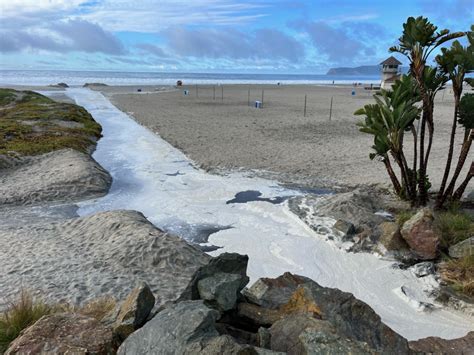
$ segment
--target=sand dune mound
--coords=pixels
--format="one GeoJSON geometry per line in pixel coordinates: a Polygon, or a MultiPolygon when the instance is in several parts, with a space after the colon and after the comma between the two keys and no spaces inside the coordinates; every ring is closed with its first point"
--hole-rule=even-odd
{"type": "Polygon", "coordinates": [[[0,205],[27,205],[50,201],[74,201],[101,196],[107,193],[111,182],[111,176],[95,160],[88,155],[71,149],[64,149],[37,156],[24,158],[20,164],[11,167],[0,171],[0,205]]]}
{"type": "Polygon", "coordinates": [[[59,223],[31,225],[20,228],[8,228],[0,229],[0,264],[2,268],[0,275],[0,285],[1,293],[0,308],[23,287],[39,293],[50,301],[64,301],[79,304],[107,294],[123,301],[140,280],[147,282],[157,298],[156,305],[158,306],[179,296],[189,282],[195,271],[209,261],[209,256],[191,246],[178,237],[168,235],[155,227],[139,212],[122,210],[100,213],[86,217],[72,219],[59,223]]]}

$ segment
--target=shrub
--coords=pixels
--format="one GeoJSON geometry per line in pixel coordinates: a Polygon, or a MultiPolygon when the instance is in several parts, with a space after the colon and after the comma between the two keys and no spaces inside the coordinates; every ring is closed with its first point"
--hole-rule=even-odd
{"type": "Polygon", "coordinates": [[[17,300],[11,302],[5,311],[0,316],[0,353],[5,352],[11,342],[18,337],[21,331],[31,325],[43,316],[54,312],[55,308],[48,305],[40,300],[35,300],[29,291],[21,290],[17,300]]]}
{"type": "Polygon", "coordinates": [[[448,211],[448,212],[439,213],[436,217],[435,224],[440,233],[441,238],[440,243],[441,248],[446,249],[455,244],[466,239],[472,235],[474,235],[474,223],[469,215],[461,212],[448,211]]]}
{"type": "Polygon", "coordinates": [[[466,257],[459,259],[453,259],[447,262],[443,262],[440,266],[440,272],[442,279],[449,283],[455,290],[462,293],[467,296],[474,297],[474,255],[466,257]]]}
{"type": "Polygon", "coordinates": [[[411,211],[400,211],[396,216],[396,221],[400,228],[402,227],[404,223],[410,219],[415,214],[411,211]]]}

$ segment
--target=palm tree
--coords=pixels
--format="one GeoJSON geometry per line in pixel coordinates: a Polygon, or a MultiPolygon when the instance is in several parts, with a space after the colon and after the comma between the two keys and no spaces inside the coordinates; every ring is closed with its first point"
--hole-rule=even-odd
{"type": "Polygon", "coordinates": [[[423,111],[421,121],[419,149],[419,162],[418,179],[419,203],[424,206],[428,200],[428,194],[426,168],[428,161],[433,137],[434,129],[433,115],[434,99],[432,92],[436,92],[438,89],[431,87],[431,91],[425,80],[427,77],[426,62],[434,50],[447,41],[463,36],[463,32],[450,33],[447,29],[440,30],[426,18],[420,16],[416,18],[410,16],[403,25],[403,33],[399,40],[399,45],[390,48],[390,52],[397,52],[407,57],[410,64],[410,73],[415,79],[418,86],[422,102],[423,111]],[[428,126],[428,148],[425,153],[425,134],[428,126]]]}
{"type": "Polygon", "coordinates": [[[444,48],[441,49],[442,53],[436,57],[436,61],[441,69],[451,80],[454,97],[454,114],[447,161],[441,185],[437,197],[436,205],[439,209],[448,198],[453,198],[452,193],[453,193],[456,181],[463,167],[472,143],[472,115],[469,111],[472,98],[465,96],[462,113],[460,110],[461,100],[465,75],[474,71],[474,24],[469,32],[466,33],[469,44],[467,47],[463,47],[460,42],[454,41],[450,49],[444,48]],[[461,150],[460,156],[450,183],[446,189],[446,185],[450,172],[452,161],[458,119],[459,117],[459,123],[465,127],[464,137],[461,150]]]}

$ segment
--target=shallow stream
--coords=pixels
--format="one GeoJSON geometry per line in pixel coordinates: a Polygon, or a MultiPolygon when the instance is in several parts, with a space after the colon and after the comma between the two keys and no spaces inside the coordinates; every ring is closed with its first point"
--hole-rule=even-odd
{"type": "MultiPolygon", "coordinates": [[[[430,336],[449,338],[461,337],[474,328],[472,320],[462,315],[439,308],[429,312],[420,310],[420,302],[433,303],[424,291],[433,280],[429,278],[423,280],[414,276],[411,271],[393,268],[393,262],[381,259],[371,254],[355,254],[342,251],[309,228],[290,212],[285,201],[288,197],[297,195],[301,192],[281,187],[276,182],[237,174],[222,176],[209,174],[199,169],[181,152],[113,106],[101,93],[81,88],[73,88],[65,92],[78,104],[85,107],[102,126],[104,137],[100,140],[93,156],[113,176],[113,183],[109,194],[103,198],[79,204],[78,215],[86,215],[101,211],[119,209],[129,209],[141,211],[149,220],[162,229],[179,235],[214,255],[224,252],[236,252],[249,255],[248,273],[252,283],[260,277],[275,277],[287,271],[309,277],[324,286],[335,287],[353,294],[370,305],[390,327],[410,340],[430,336]],[[401,290],[402,285],[406,295],[401,290]]],[[[331,228],[335,220],[321,217],[321,225],[331,228]]]]}

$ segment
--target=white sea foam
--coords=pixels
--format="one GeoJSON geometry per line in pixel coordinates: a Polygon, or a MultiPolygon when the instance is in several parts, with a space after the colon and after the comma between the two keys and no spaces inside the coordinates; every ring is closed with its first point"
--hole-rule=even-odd
{"type": "MultiPolygon", "coordinates": [[[[224,251],[248,254],[250,258],[248,272],[252,282],[261,277],[273,277],[288,271],[310,277],[324,286],[335,287],[353,294],[373,307],[385,323],[408,339],[416,339],[429,336],[439,336],[445,338],[461,337],[474,328],[472,318],[443,309],[435,309],[429,312],[422,311],[420,305],[434,303],[426,294],[426,284],[415,277],[411,271],[393,268],[392,263],[370,254],[360,254],[346,253],[324,240],[324,236],[316,234],[287,209],[285,204],[277,205],[262,201],[234,204],[225,204],[239,192],[250,190],[260,191],[265,198],[294,195],[298,192],[279,187],[275,182],[236,174],[225,176],[211,175],[194,167],[185,155],[117,109],[99,93],[85,89],[68,89],[67,94],[79,104],[85,107],[103,127],[104,136],[99,142],[94,158],[112,174],[114,181],[110,192],[106,197],[80,204],[79,215],[85,215],[105,210],[120,209],[133,209],[141,211],[155,224],[177,232],[189,230],[183,227],[183,221],[191,225],[207,224],[232,227],[210,235],[209,242],[222,248],[210,253],[214,256],[224,251]],[[408,292],[399,292],[402,288],[408,292]]],[[[327,218],[321,220],[321,224],[330,228],[335,221],[327,218]]]]}

